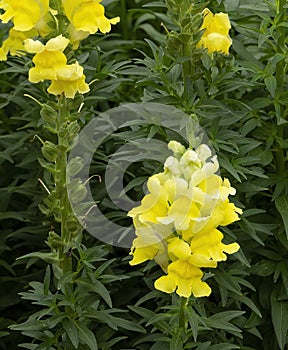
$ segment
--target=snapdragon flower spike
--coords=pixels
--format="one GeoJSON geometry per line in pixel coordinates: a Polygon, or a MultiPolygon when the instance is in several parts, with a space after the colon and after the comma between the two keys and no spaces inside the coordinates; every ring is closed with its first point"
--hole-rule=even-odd
{"type": "Polygon", "coordinates": [[[85,82],[86,77],[83,73],[83,69],[77,61],[72,64],[67,64],[67,60],[64,51],[69,44],[73,51],[78,48],[80,41],[97,32],[108,33],[111,29],[111,24],[115,24],[121,21],[119,17],[109,19],[104,16],[105,11],[104,6],[100,4],[101,0],[64,0],[52,3],[56,8],[49,8],[49,0],[0,0],[0,9],[4,10],[0,17],[3,23],[13,22],[14,26],[10,31],[9,36],[0,48],[0,61],[6,60],[8,52],[12,55],[19,55],[27,52],[35,54],[32,60],[35,66],[29,70],[29,81],[33,83],[43,82],[45,80],[50,80],[51,84],[47,90],[50,94],[57,95],[63,95],[69,98],[74,98],[76,93],[84,94],[90,91],[89,85],[85,82]],[[68,39],[61,34],[48,40],[46,44],[33,38],[40,37],[44,38],[53,35],[56,29],[62,29],[68,39]],[[56,25],[55,29],[52,24],[57,24],[59,20],[58,14],[63,15],[63,8],[67,19],[64,23],[68,24],[66,28],[56,25]]]}
{"type": "Polygon", "coordinates": [[[141,205],[131,210],[128,214],[133,220],[136,235],[130,253],[133,257],[129,264],[134,265],[154,259],[166,274],[155,281],[155,288],[164,292],[171,293],[175,291],[180,296],[188,297],[192,294],[196,297],[208,296],[212,291],[207,283],[202,281],[203,273],[201,268],[216,268],[218,263],[227,259],[227,254],[233,254],[240,248],[237,243],[226,244],[222,242],[224,235],[216,227],[225,226],[239,219],[242,210],[229,201],[229,195],[235,195],[236,191],[230,184],[229,179],[222,179],[217,173],[219,166],[217,158],[211,151],[208,146],[203,144],[194,150],[190,149],[186,150],[184,146],[175,141],[171,141],[168,145],[175,155],[168,157],[164,165],[164,172],[149,177],[147,185],[149,192],[141,201],[141,205]]]}
{"type": "Polygon", "coordinates": [[[222,13],[218,13],[214,14],[207,8],[203,12],[203,23],[200,29],[204,31],[200,40],[197,45],[197,47],[202,47],[207,48],[208,52],[211,53],[217,51],[221,52],[228,55],[230,47],[232,43],[232,40],[229,35],[229,30],[231,29],[231,25],[227,14],[222,13]]]}

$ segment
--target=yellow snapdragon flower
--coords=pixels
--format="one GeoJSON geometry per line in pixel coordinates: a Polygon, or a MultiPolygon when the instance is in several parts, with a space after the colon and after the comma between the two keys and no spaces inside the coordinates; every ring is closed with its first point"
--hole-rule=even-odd
{"type": "Polygon", "coordinates": [[[58,78],[58,74],[66,67],[67,59],[63,51],[69,45],[69,40],[61,35],[51,39],[44,45],[39,40],[25,39],[24,46],[27,51],[32,53],[36,53],[33,58],[33,62],[36,66],[29,70],[29,81],[36,83],[46,80],[55,80],[58,78]]]}
{"type": "Polygon", "coordinates": [[[187,261],[183,260],[178,260],[171,263],[168,267],[168,272],[166,276],[162,276],[155,281],[155,288],[159,290],[167,293],[171,293],[175,291],[180,296],[188,298],[192,294],[196,297],[200,297],[207,296],[211,293],[211,289],[206,282],[202,282],[203,273],[200,268],[194,266],[187,261]]]}
{"type": "Polygon", "coordinates": [[[0,50],[3,54],[0,56],[0,60],[4,60],[3,61],[7,59],[7,54],[9,53],[13,56],[19,55],[23,54],[20,52],[25,50],[24,44],[24,40],[38,35],[38,34],[37,30],[33,29],[32,29],[28,31],[18,31],[13,28],[11,28],[9,32],[9,36],[8,37],[3,43],[0,50]]]}
{"type": "Polygon", "coordinates": [[[64,10],[67,17],[77,31],[78,30],[83,31],[92,34],[96,33],[98,30],[102,33],[106,33],[110,32],[111,28],[111,24],[115,24],[119,22],[121,18],[117,17],[110,19],[106,18],[104,14],[105,10],[104,6],[100,4],[101,0],[63,0],[62,5],[63,3],[64,10]]]}
{"type": "Polygon", "coordinates": [[[60,35],[55,38],[50,39],[44,46],[39,40],[26,39],[24,45],[27,52],[36,53],[32,60],[35,66],[29,70],[29,80],[34,83],[46,80],[52,80],[51,84],[47,91],[52,94],[57,95],[63,94],[69,98],[74,98],[76,93],[78,92],[82,94],[86,93],[90,90],[89,86],[85,81],[85,76],[83,73],[83,67],[80,66],[78,62],[70,65],[67,64],[67,58],[63,52],[69,43],[70,40],[61,35],[60,35]]]}
{"type": "Polygon", "coordinates": [[[70,23],[67,28],[67,32],[69,37],[70,43],[72,46],[73,50],[74,50],[78,49],[80,42],[88,37],[90,34],[89,32],[81,30],[76,30],[74,26],[70,23]]]}
{"type": "Polygon", "coordinates": [[[19,0],[0,0],[0,8],[4,10],[4,13],[0,15],[0,19],[4,23],[8,23],[8,21],[12,20],[14,24],[14,29],[20,31],[27,31],[31,30],[44,15],[48,12],[49,6],[49,0],[27,0],[23,1],[19,0]]]}
{"type": "Polygon", "coordinates": [[[76,93],[78,92],[81,94],[87,93],[90,89],[88,84],[85,81],[85,76],[83,73],[83,68],[77,62],[71,65],[67,65],[58,72],[57,76],[57,80],[53,80],[50,86],[47,90],[50,94],[59,95],[63,94],[69,98],[74,98],[76,93]]]}
{"type": "Polygon", "coordinates": [[[197,297],[210,295],[211,289],[202,279],[203,275],[201,268],[216,268],[219,261],[227,260],[227,254],[233,254],[241,247],[236,243],[226,244],[222,243],[224,235],[216,228],[220,225],[225,226],[239,219],[242,210],[229,201],[228,196],[236,193],[228,179],[222,179],[217,173],[219,166],[217,158],[207,145],[201,145],[194,150],[187,149],[175,141],[171,141],[168,146],[173,151],[174,155],[167,158],[164,164],[164,172],[151,176],[147,182],[149,193],[141,200],[141,205],[131,210],[128,215],[133,218],[136,236],[130,254],[134,257],[130,262],[131,266],[150,260],[155,260],[166,274],[155,281],[155,288],[168,293],[176,292],[180,296],[188,297],[192,294],[197,297]]]}
{"type": "Polygon", "coordinates": [[[223,13],[219,13],[213,14],[207,7],[203,12],[203,23],[200,30],[204,30],[201,39],[197,45],[197,47],[203,47],[207,48],[208,52],[211,53],[217,51],[227,54],[229,53],[229,49],[232,43],[232,41],[229,35],[229,31],[231,28],[231,26],[228,15],[223,13]]]}
{"type": "Polygon", "coordinates": [[[207,234],[194,236],[191,241],[191,252],[194,254],[200,255],[217,262],[220,261],[224,261],[228,258],[225,253],[232,254],[238,251],[240,247],[237,243],[225,244],[221,242],[224,236],[218,229],[214,229],[207,234]]]}

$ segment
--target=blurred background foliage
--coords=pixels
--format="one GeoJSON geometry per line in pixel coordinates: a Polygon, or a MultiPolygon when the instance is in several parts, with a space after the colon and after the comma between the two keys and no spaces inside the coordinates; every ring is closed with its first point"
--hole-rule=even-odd
{"type": "MultiPolygon", "coordinates": [[[[78,50],[78,60],[84,67],[91,90],[84,100],[85,104],[80,119],[82,126],[101,112],[127,102],[150,101],[173,105],[197,119],[206,132],[218,155],[222,176],[230,179],[237,192],[235,203],[244,210],[241,221],[223,230],[229,239],[238,241],[242,250],[233,255],[216,270],[206,274],[213,291],[209,298],[191,299],[184,311],[188,322],[187,334],[179,336],[178,322],[180,299],[154,290],[153,282],[161,273],[154,263],[131,268],[128,263],[128,250],[103,245],[88,234],[84,234],[83,243],[73,252],[76,270],[58,280],[51,274],[50,261],[36,258],[16,260],[21,256],[33,252],[50,252],[45,240],[55,223],[41,213],[38,207],[47,194],[41,183],[49,184],[50,175],[43,170],[37,160],[41,155],[41,139],[49,138],[39,115],[40,107],[29,95],[40,101],[46,101],[49,97],[45,90],[45,84],[31,85],[27,80],[27,73],[31,62],[28,57],[14,57],[0,65],[0,198],[0,349],[15,350],[18,344],[27,349],[121,349],[153,350],[204,349],[283,350],[287,347],[288,313],[288,226],[287,111],[288,97],[287,74],[287,32],[288,6],[284,0],[227,0],[195,1],[191,40],[199,40],[199,12],[207,6],[213,12],[228,12],[232,27],[230,34],[233,40],[229,56],[216,53],[210,55],[203,49],[185,56],[178,48],[185,44],[186,38],[169,7],[180,6],[179,1],[103,0],[108,17],[121,16],[121,21],[109,35],[91,35],[78,50]],[[190,62],[193,69],[183,85],[182,63],[190,62]]],[[[110,138],[95,156],[90,171],[103,176],[110,154],[129,139],[152,135],[168,142],[172,137],[164,130],[152,130],[152,126],[146,125],[131,129],[110,138]]],[[[161,164],[155,161],[143,162],[130,166],[125,179],[130,196],[139,200],[143,194],[142,186],[149,175],[161,171],[161,164]]],[[[111,219],[122,222],[125,214],[113,207],[107,198],[104,185],[94,180],[91,187],[104,213],[109,213],[111,219]]],[[[5,37],[6,29],[1,25],[0,37],[5,37]]]]}

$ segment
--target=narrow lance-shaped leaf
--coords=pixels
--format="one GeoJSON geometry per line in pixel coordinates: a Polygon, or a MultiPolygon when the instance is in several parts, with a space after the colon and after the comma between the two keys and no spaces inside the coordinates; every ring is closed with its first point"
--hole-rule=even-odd
{"type": "Polygon", "coordinates": [[[277,209],[281,216],[283,221],[287,238],[288,238],[288,200],[287,196],[283,194],[275,200],[276,209],[277,209]]]}

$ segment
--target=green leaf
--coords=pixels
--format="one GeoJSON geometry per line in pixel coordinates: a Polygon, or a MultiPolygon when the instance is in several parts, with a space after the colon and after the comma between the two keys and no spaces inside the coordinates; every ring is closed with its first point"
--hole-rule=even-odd
{"type": "Polygon", "coordinates": [[[36,350],[38,346],[37,344],[22,343],[18,345],[19,347],[31,350],[36,350]]]}
{"type": "Polygon", "coordinates": [[[112,339],[108,341],[105,340],[103,343],[103,346],[102,344],[99,344],[101,350],[103,348],[104,349],[112,349],[112,346],[119,342],[119,341],[129,338],[126,336],[119,336],[121,337],[117,337],[112,339]],[[102,347],[100,346],[102,345],[102,347]]]}
{"type": "Polygon", "coordinates": [[[75,281],[77,284],[82,286],[86,288],[87,290],[88,291],[95,292],[101,296],[103,298],[110,308],[112,307],[112,301],[109,293],[105,286],[99,281],[95,279],[93,282],[89,283],[80,279],[79,279],[75,281]]]}
{"type": "Polygon", "coordinates": [[[68,318],[66,318],[62,320],[62,323],[65,331],[68,337],[71,341],[72,345],[77,349],[78,349],[79,342],[78,331],[76,326],[74,322],[68,318]]]}
{"type": "Polygon", "coordinates": [[[208,350],[210,347],[211,343],[212,342],[208,341],[204,343],[203,343],[198,346],[196,350],[208,350]]]}
{"type": "Polygon", "coordinates": [[[233,166],[228,159],[229,158],[222,158],[221,160],[220,158],[220,163],[222,167],[226,169],[237,181],[241,182],[241,180],[237,172],[233,166]]]}
{"type": "MultiPolygon", "coordinates": [[[[209,350],[226,350],[239,349],[241,348],[237,345],[230,344],[224,343],[219,343],[221,344],[216,344],[209,347],[209,350]]],[[[245,349],[241,347],[243,350],[245,349]]]]}
{"type": "Polygon", "coordinates": [[[281,196],[275,199],[275,202],[276,208],[280,214],[282,218],[284,225],[287,238],[288,240],[288,199],[286,195],[282,194],[281,196]]]}
{"type": "Polygon", "coordinates": [[[232,324],[228,322],[223,321],[218,319],[216,320],[211,319],[213,318],[204,318],[204,321],[207,326],[212,328],[213,329],[221,329],[236,335],[241,337],[241,329],[232,324]]]}
{"type": "Polygon", "coordinates": [[[177,332],[177,333],[172,335],[172,338],[170,344],[170,350],[183,350],[183,331],[184,331],[181,327],[177,332]]]}
{"type": "Polygon", "coordinates": [[[3,337],[8,336],[6,335],[10,335],[10,333],[5,331],[0,331],[0,338],[3,337]]]}
{"type": "Polygon", "coordinates": [[[186,307],[185,310],[185,314],[187,318],[192,331],[194,341],[196,342],[197,340],[198,333],[199,317],[196,313],[194,309],[191,307],[186,307]]]}
{"type": "Polygon", "coordinates": [[[271,311],[272,321],[278,344],[281,350],[285,350],[286,339],[288,328],[288,300],[278,300],[284,292],[284,288],[279,282],[274,288],[271,295],[271,311]]]}
{"type": "Polygon", "coordinates": [[[51,252],[47,253],[43,252],[31,252],[33,253],[29,253],[18,258],[16,259],[19,260],[20,260],[28,258],[37,258],[37,260],[40,259],[48,263],[53,263],[58,262],[58,258],[56,253],[51,252]]]}
{"type": "Polygon", "coordinates": [[[130,330],[135,332],[146,333],[146,330],[141,326],[134,322],[120,318],[121,317],[113,317],[116,322],[117,326],[124,329],[130,330]]]}
{"type": "Polygon", "coordinates": [[[43,283],[43,291],[45,295],[48,295],[50,286],[51,274],[51,270],[49,264],[46,269],[46,270],[43,283]]]}
{"type": "Polygon", "coordinates": [[[256,264],[251,267],[250,272],[252,274],[253,274],[264,277],[271,275],[274,271],[276,266],[275,262],[267,259],[263,259],[259,261],[256,264]]]}
{"type": "MultiPolygon", "coordinates": [[[[153,318],[155,319],[156,314],[152,311],[144,308],[145,307],[140,307],[128,306],[129,308],[130,309],[141,316],[148,321],[149,321],[153,318]]],[[[152,324],[156,327],[161,331],[164,332],[166,332],[168,328],[169,330],[169,324],[165,321],[162,319],[160,320],[154,320],[156,321],[152,324]]]]}
{"type": "Polygon", "coordinates": [[[64,295],[65,292],[65,288],[67,284],[68,285],[73,279],[75,275],[76,274],[72,271],[68,271],[67,273],[63,274],[59,280],[57,285],[57,289],[62,291],[64,295]]]}
{"type": "Polygon", "coordinates": [[[87,328],[84,324],[80,323],[76,323],[76,327],[78,328],[79,334],[79,338],[82,344],[86,344],[90,349],[91,350],[98,350],[97,340],[96,339],[93,332],[87,328]]]}
{"type": "Polygon", "coordinates": [[[266,77],[264,80],[266,86],[268,90],[272,96],[273,97],[275,97],[275,94],[277,86],[277,81],[275,77],[271,75],[271,76],[266,77]]]}
{"type": "Polygon", "coordinates": [[[237,300],[245,304],[252,310],[260,317],[262,317],[261,313],[257,307],[252,301],[252,300],[247,297],[243,295],[235,294],[237,293],[230,292],[233,299],[237,300]]]}

